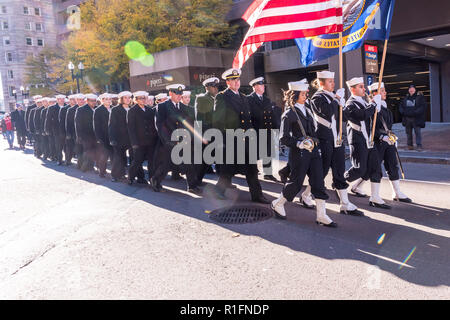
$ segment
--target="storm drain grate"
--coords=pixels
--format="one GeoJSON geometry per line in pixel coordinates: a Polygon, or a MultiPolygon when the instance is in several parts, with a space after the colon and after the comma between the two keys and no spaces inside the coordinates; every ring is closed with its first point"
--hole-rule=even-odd
{"type": "Polygon", "coordinates": [[[231,224],[236,224],[253,223],[269,219],[273,217],[273,213],[271,209],[265,207],[257,206],[231,206],[228,207],[217,209],[211,212],[210,217],[213,220],[220,223],[231,224]]]}

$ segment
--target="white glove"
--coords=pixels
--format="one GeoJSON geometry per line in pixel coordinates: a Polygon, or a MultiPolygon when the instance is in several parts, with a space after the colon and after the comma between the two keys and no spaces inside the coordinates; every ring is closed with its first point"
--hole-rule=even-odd
{"type": "MultiPolygon", "coordinates": [[[[377,105],[377,107],[381,107],[381,100],[382,102],[381,96],[382,95],[378,94],[376,95],[375,95],[373,99],[374,101],[377,105]]],[[[377,109],[378,111],[381,109],[377,109]]]]}
{"type": "Polygon", "coordinates": [[[301,149],[305,149],[304,142],[305,141],[298,141],[297,144],[297,148],[301,149]]]}
{"type": "Polygon", "coordinates": [[[340,105],[343,107],[345,107],[345,102],[346,102],[344,98],[342,97],[340,100],[340,105]]]}
{"type": "Polygon", "coordinates": [[[336,95],[338,99],[344,98],[345,94],[345,89],[343,88],[341,88],[336,91],[336,95]]]}
{"type": "Polygon", "coordinates": [[[382,139],[384,141],[389,144],[391,144],[391,142],[389,138],[389,136],[385,135],[384,135],[382,139]]]}

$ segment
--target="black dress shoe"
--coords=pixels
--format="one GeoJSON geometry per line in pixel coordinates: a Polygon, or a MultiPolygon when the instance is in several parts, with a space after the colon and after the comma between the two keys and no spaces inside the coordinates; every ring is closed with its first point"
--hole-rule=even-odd
{"type": "Polygon", "coordinates": [[[303,202],[305,201],[300,197],[300,201],[299,201],[302,206],[308,209],[314,209],[315,207],[315,205],[309,205],[305,203],[307,202],[303,202]]]}
{"type": "Polygon", "coordinates": [[[406,203],[412,203],[412,199],[408,198],[395,198],[392,200],[406,203]]]}
{"type": "Polygon", "coordinates": [[[268,204],[272,202],[263,196],[265,195],[260,194],[262,195],[257,196],[257,197],[252,199],[253,202],[263,203],[264,204],[268,204]]]}
{"type": "Polygon", "coordinates": [[[365,194],[363,194],[351,189],[352,194],[358,197],[364,198],[368,196],[365,194]]]}
{"type": "Polygon", "coordinates": [[[337,226],[338,225],[334,222],[329,223],[331,224],[325,224],[316,220],[316,224],[321,225],[327,227],[336,228],[337,226]]]}
{"type": "Polygon", "coordinates": [[[264,180],[272,180],[270,181],[278,182],[278,180],[272,175],[264,175],[264,180]]]}
{"type": "Polygon", "coordinates": [[[138,184],[148,184],[148,181],[146,179],[142,178],[138,178],[137,181],[138,184]]]}
{"type": "Polygon", "coordinates": [[[279,172],[280,179],[283,184],[287,183],[288,178],[285,174],[284,176],[279,170],[278,174],[279,172]]]}
{"type": "Polygon", "coordinates": [[[199,187],[196,187],[192,188],[188,188],[187,191],[194,194],[199,195],[203,194],[202,193],[202,189],[199,188],[199,187]]]}
{"type": "Polygon", "coordinates": [[[373,207],[384,209],[391,209],[391,207],[389,205],[385,204],[380,204],[370,201],[369,200],[369,205],[373,207]]]}
{"type": "Polygon", "coordinates": [[[277,211],[276,212],[273,206],[273,204],[270,205],[270,206],[274,213],[276,218],[283,220],[286,220],[287,219],[286,216],[284,216],[280,215],[277,211]]]}
{"type": "Polygon", "coordinates": [[[363,217],[364,215],[365,214],[361,211],[357,209],[351,211],[349,210],[341,210],[340,213],[343,214],[355,216],[359,216],[363,217]]]}
{"type": "Polygon", "coordinates": [[[160,192],[161,190],[160,186],[156,180],[156,179],[152,177],[150,180],[150,184],[152,189],[156,192],[160,192]]]}

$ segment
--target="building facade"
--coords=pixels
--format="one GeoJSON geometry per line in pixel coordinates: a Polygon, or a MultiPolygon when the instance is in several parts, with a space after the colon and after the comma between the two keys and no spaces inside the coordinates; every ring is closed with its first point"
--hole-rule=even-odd
{"type": "MultiPolygon", "coordinates": [[[[427,121],[438,122],[450,122],[450,15],[441,13],[450,11],[450,1],[430,0],[425,4],[420,0],[396,0],[388,48],[383,81],[388,93],[388,104],[399,122],[398,106],[407,93],[409,84],[415,84],[417,89],[423,94],[427,103],[427,121]]],[[[200,85],[191,79],[194,75],[202,73],[203,68],[207,67],[216,71],[215,75],[220,77],[221,71],[230,68],[235,53],[249,26],[240,18],[253,0],[236,1],[227,16],[228,21],[239,26],[236,38],[234,50],[226,49],[215,49],[182,47],[155,54],[155,64],[151,67],[146,67],[135,61],[130,61],[130,81],[132,90],[145,90],[156,93],[164,91],[164,86],[154,87],[156,78],[162,84],[182,82],[195,92],[204,90],[200,85]],[[181,67],[190,73],[167,72],[181,67]],[[197,59],[196,55],[207,58],[197,59]],[[197,53],[192,58],[192,51],[197,53]]],[[[287,89],[287,82],[306,78],[311,82],[315,77],[316,71],[327,69],[338,72],[338,60],[337,56],[316,63],[307,67],[303,66],[300,61],[300,54],[293,40],[266,43],[245,63],[243,70],[243,77],[241,83],[244,92],[249,90],[248,81],[259,76],[264,76],[268,85],[266,92],[271,100],[282,106],[282,89],[287,89]]],[[[357,76],[364,76],[366,83],[377,81],[378,74],[365,73],[364,63],[364,47],[344,54],[344,80],[357,76]]],[[[370,42],[379,55],[378,66],[380,65],[383,48],[382,43],[370,42]]]]}
{"type": "Polygon", "coordinates": [[[18,1],[4,0],[0,0],[0,41],[2,42],[0,46],[0,75],[1,79],[0,96],[0,111],[5,111],[7,112],[12,111],[16,103],[26,103],[28,96],[27,87],[30,88],[25,81],[26,75],[26,61],[29,56],[36,56],[40,50],[47,46],[55,47],[56,43],[56,33],[53,10],[53,4],[51,0],[22,0],[18,1]],[[22,86],[24,90],[20,90],[22,86]]]}

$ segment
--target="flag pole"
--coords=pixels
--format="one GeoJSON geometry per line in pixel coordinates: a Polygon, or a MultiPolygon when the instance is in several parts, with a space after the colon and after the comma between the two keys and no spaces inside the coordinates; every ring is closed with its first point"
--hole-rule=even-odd
{"type": "MultiPolygon", "coordinates": [[[[343,65],[342,38],[342,32],[339,32],[339,83],[340,87],[338,88],[343,88],[343,65]]],[[[343,107],[340,103],[339,106],[339,136],[337,144],[338,146],[342,145],[342,129],[343,111],[343,107]]]]}
{"type": "MultiPolygon", "coordinates": [[[[388,39],[385,39],[383,51],[382,60],[381,64],[380,73],[378,81],[378,89],[377,91],[379,95],[380,93],[381,85],[384,71],[385,61],[387,49],[388,39]]],[[[375,110],[372,127],[371,138],[370,142],[371,142],[372,145],[374,140],[375,129],[377,117],[377,110],[375,110]]]]}

